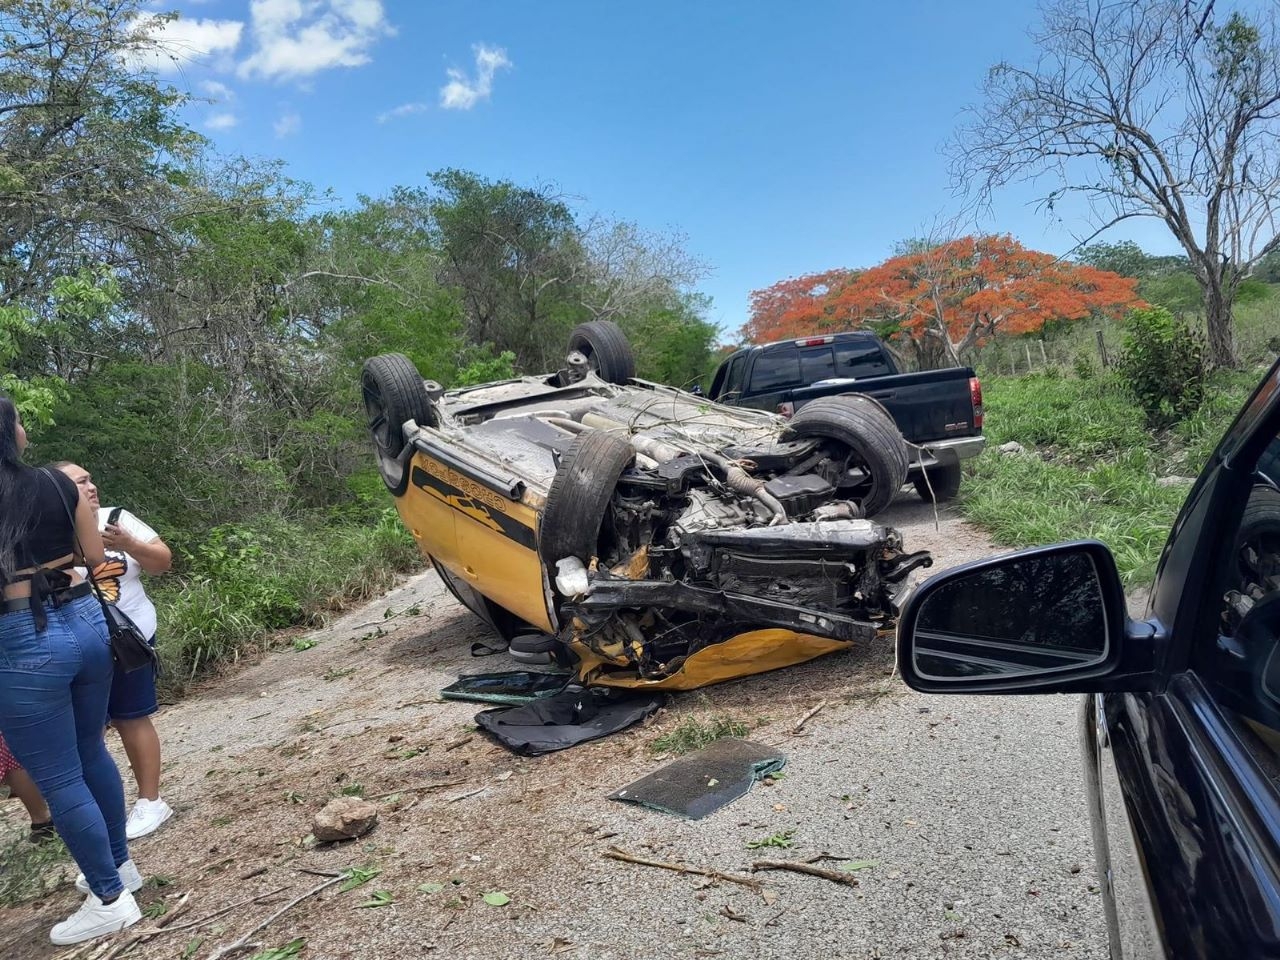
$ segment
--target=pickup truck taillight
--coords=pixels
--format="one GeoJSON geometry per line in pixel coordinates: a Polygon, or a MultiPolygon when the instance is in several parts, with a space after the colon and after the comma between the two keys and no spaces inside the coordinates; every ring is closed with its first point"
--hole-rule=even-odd
{"type": "Polygon", "coordinates": [[[794,403],[789,401],[785,401],[778,404],[775,412],[785,418],[790,418],[794,412],[794,403]]]}
{"type": "Polygon", "coordinates": [[[972,418],[972,423],[975,430],[980,430],[983,426],[983,396],[980,380],[976,377],[970,377],[969,382],[970,398],[973,411],[972,418]]]}

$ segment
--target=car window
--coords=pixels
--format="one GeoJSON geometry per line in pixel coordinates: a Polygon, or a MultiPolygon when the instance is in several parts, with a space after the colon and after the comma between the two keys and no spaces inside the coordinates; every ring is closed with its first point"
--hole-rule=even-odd
{"type": "Polygon", "coordinates": [[[892,373],[885,358],[884,352],[879,345],[873,342],[849,341],[835,345],[835,376],[843,378],[861,378],[886,375],[892,373]]]}
{"type": "Polygon", "coordinates": [[[824,345],[799,349],[801,383],[810,384],[835,377],[832,348],[828,345],[824,345]]]}
{"type": "Polygon", "coordinates": [[[1198,649],[1194,665],[1221,705],[1243,717],[1260,738],[1259,742],[1275,754],[1280,753],[1280,481],[1280,436],[1275,437],[1256,462],[1243,514],[1229,541],[1229,553],[1221,573],[1223,580],[1214,590],[1221,595],[1220,620],[1213,642],[1198,649]]]}
{"type": "Polygon", "coordinates": [[[726,375],[723,390],[719,397],[731,397],[741,394],[742,390],[743,373],[745,366],[746,354],[740,354],[731,360],[726,375]]]}
{"type": "Polygon", "coordinates": [[[751,392],[762,392],[800,384],[800,372],[799,351],[794,347],[763,352],[757,357],[751,378],[751,392]]]}

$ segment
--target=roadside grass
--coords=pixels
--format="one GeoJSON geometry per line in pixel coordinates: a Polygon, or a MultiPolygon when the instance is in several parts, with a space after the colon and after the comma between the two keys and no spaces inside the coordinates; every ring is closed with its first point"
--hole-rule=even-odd
{"type": "Polygon", "coordinates": [[[234,662],[245,654],[262,650],[275,631],[291,627],[320,625],[327,614],[378,595],[393,585],[398,575],[421,567],[423,561],[393,508],[385,510],[373,523],[306,518],[291,520],[258,516],[242,525],[223,526],[211,531],[193,551],[181,553],[175,575],[149,582],[148,588],[160,616],[157,645],[160,658],[162,695],[179,696],[193,679],[217,663],[234,662]]]}
{"type": "Polygon", "coordinates": [[[0,840],[0,908],[10,907],[42,898],[70,879],[68,873],[71,863],[70,857],[62,841],[56,838],[37,844],[30,843],[25,830],[0,840]]]}
{"type": "Polygon", "coordinates": [[[1195,478],[1261,375],[1259,369],[1218,373],[1211,378],[1204,403],[1192,417],[1162,432],[1148,429],[1141,411],[1113,376],[1073,377],[1056,370],[1022,377],[989,377],[984,380],[988,449],[973,463],[962,489],[960,509],[1004,546],[1019,547],[1083,538],[1099,539],[1111,548],[1125,583],[1137,585],[1151,582],[1161,550],[1191,484],[1176,479],[1158,483],[1159,478],[1195,478]],[[1000,456],[998,447],[1013,439],[1028,450],[1023,456],[1000,456]]]}
{"type": "Polygon", "coordinates": [[[650,748],[653,752],[680,755],[700,749],[719,739],[729,737],[743,737],[750,731],[747,722],[725,715],[715,715],[704,720],[696,717],[686,717],[672,730],[658,737],[651,743],[650,748]]]}

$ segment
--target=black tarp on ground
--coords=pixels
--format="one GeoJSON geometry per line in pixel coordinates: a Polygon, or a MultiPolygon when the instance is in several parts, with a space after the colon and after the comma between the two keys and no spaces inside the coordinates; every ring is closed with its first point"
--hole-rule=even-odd
{"type": "Polygon", "coordinates": [[[734,738],[723,738],[675,760],[658,770],[610,795],[609,799],[631,803],[689,819],[700,819],[746,794],[755,781],[785,766],[785,756],[777,749],[750,741],[734,738]]]}
{"type": "Polygon", "coordinates": [[[650,716],[666,701],[663,694],[637,695],[607,689],[585,688],[574,685],[557,694],[535,700],[520,706],[483,711],[474,717],[477,725],[515,753],[530,756],[556,751],[618,732],[650,716]]]}
{"type": "Polygon", "coordinates": [[[462,676],[440,691],[443,699],[514,705],[519,705],[556,694],[563,689],[572,677],[570,673],[553,673],[518,670],[494,673],[462,676]]]}

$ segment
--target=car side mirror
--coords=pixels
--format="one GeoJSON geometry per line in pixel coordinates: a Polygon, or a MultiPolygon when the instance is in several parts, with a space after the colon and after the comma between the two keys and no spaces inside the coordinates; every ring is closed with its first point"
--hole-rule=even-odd
{"type": "Polygon", "coordinates": [[[903,678],[915,690],[937,693],[1021,692],[1070,692],[1109,688],[1098,681],[1118,671],[1123,657],[1127,625],[1123,592],[1113,557],[1102,543],[1081,541],[1019,552],[958,567],[933,576],[918,587],[905,605],[899,624],[898,661],[903,678]]]}

